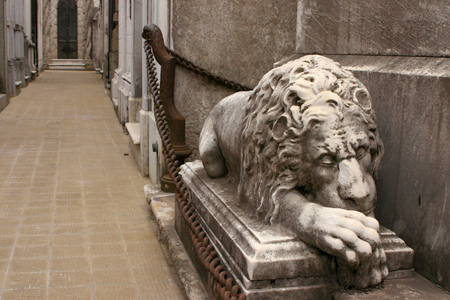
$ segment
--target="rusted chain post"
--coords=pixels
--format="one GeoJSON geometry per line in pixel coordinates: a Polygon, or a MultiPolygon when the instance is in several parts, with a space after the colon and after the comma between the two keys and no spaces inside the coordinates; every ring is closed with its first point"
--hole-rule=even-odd
{"type": "MultiPolygon", "coordinates": [[[[161,65],[161,73],[160,96],[167,115],[167,120],[170,130],[170,137],[176,158],[182,165],[185,159],[192,154],[192,149],[188,147],[185,141],[185,119],[178,111],[175,105],[174,98],[174,92],[175,70],[177,62],[176,58],[169,54],[165,46],[161,31],[158,26],[151,24],[144,27],[142,37],[145,39],[150,41],[156,61],[161,65]]],[[[175,192],[175,187],[172,178],[167,174],[161,177],[161,189],[168,192],[175,192]]]]}

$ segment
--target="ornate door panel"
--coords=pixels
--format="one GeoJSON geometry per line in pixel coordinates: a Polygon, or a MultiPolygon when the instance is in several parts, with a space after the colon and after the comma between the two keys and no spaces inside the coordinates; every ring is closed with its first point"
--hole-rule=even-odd
{"type": "Polygon", "coordinates": [[[77,59],[77,5],[75,0],[60,0],[58,4],[58,12],[57,16],[58,20],[58,59],[77,59]]]}

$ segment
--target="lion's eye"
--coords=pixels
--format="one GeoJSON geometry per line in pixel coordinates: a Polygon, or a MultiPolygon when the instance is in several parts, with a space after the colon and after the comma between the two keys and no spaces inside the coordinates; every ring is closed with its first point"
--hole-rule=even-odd
{"type": "Polygon", "coordinates": [[[364,147],[359,147],[356,151],[356,158],[359,160],[363,158],[367,152],[367,149],[364,147]]]}
{"type": "Polygon", "coordinates": [[[335,165],[335,159],[330,155],[322,155],[318,160],[318,162],[322,165],[327,166],[331,166],[335,165]]]}

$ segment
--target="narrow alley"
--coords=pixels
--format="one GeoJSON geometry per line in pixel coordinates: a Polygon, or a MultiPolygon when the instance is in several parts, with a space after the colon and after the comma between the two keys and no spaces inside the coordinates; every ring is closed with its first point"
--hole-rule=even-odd
{"type": "Polygon", "coordinates": [[[118,121],[106,90],[99,75],[93,72],[45,71],[0,113],[0,299],[183,299],[177,276],[167,262],[155,232],[156,228],[144,196],[143,187],[149,180],[141,176],[129,149],[127,137],[118,121]]]}

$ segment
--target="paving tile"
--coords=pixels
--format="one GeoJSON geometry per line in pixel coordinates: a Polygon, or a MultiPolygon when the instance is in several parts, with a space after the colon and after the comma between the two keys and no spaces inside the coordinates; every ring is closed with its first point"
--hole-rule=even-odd
{"type": "Polygon", "coordinates": [[[94,285],[102,285],[123,284],[130,284],[134,283],[133,273],[132,275],[131,269],[113,269],[93,270],[92,273],[94,285]]]}
{"type": "Polygon", "coordinates": [[[52,229],[52,224],[48,223],[49,224],[28,225],[22,225],[19,230],[20,234],[25,235],[49,235],[52,229]]]}
{"type": "Polygon", "coordinates": [[[106,243],[121,243],[123,239],[122,234],[121,232],[105,232],[103,233],[89,233],[88,238],[89,236],[89,241],[91,244],[106,243]]]}
{"type": "Polygon", "coordinates": [[[151,284],[147,283],[141,283],[137,285],[140,295],[140,299],[147,300],[181,300],[185,299],[184,295],[182,294],[180,290],[174,282],[170,280],[164,278],[152,279],[151,284]]]}
{"type": "Polygon", "coordinates": [[[17,259],[21,260],[26,259],[40,259],[38,258],[47,259],[50,255],[50,245],[46,245],[44,246],[19,246],[15,247],[13,259],[15,260],[17,259]]]}
{"type": "Polygon", "coordinates": [[[49,235],[25,235],[19,234],[17,238],[16,245],[19,246],[39,246],[50,245],[51,243],[51,236],[49,235]]]}
{"type": "Polygon", "coordinates": [[[24,300],[46,300],[47,298],[47,291],[44,287],[43,289],[23,289],[5,290],[3,293],[2,300],[15,300],[19,299],[24,300]]]}
{"type": "Polygon", "coordinates": [[[2,274],[5,274],[9,265],[9,252],[7,256],[0,256],[1,258],[5,258],[0,260],[0,278],[3,279],[4,275],[2,274]]]}
{"type": "Polygon", "coordinates": [[[91,287],[87,286],[81,287],[73,287],[53,288],[49,288],[48,293],[48,300],[89,300],[93,299],[93,290],[91,287]]]}
{"type": "Polygon", "coordinates": [[[53,288],[56,287],[84,286],[90,286],[91,284],[90,275],[90,271],[50,271],[49,287],[53,288]]]}
{"type": "Polygon", "coordinates": [[[19,229],[19,226],[1,226],[0,229],[0,236],[13,236],[18,233],[19,229]]]}
{"type": "Polygon", "coordinates": [[[53,233],[56,234],[77,234],[86,232],[86,225],[83,223],[71,223],[69,224],[54,224],[53,228],[53,233]]]}
{"type": "Polygon", "coordinates": [[[126,249],[123,243],[112,243],[108,244],[91,244],[89,247],[90,254],[96,256],[108,256],[125,255],[126,253],[126,249]]]}
{"type": "MultiPolygon", "coordinates": [[[[21,290],[26,289],[45,289],[47,286],[47,272],[33,273],[20,273],[10,272],[7,277],[5,285],[5,289],[21,290]]],[[[16,298],[19,299],[21,298],[16,298]]]]}
{"type": "Polygon", "coordinates": [[[22,220],[22,225],[36,225],[51,224],[52,222],[51,218],[39,216],[24,216],[22,220]]]}
{"type": "Polygon", "coordinates": [[[52,243],[54,247],[61,246],[74,246],[85,245],[87,242],[87,235],[85,234],[62,234],[60,235],[54,235],[53,238],[52,243]]]}
{"type": "Polygon", "coordinates": [[[89,233],[93,233],[110,232],[120,232],[120,228],[118,224],[116,223],[106,223],[108,224],[100,223],[95,223],[93,224],[88,224],[87,229],[89,233]]]}
{"type": "Polygon", "coordinates": [[[124,269],[129,268],[129,263],[127,257],[120,255],[116,255],[118,256],[93,256],[91,259],[91,265],[93,270],[104,269],[111,269],[109,270],[118,269],[124,269]]]}
{"type": "Polygon", "coordinates": [[[52,251],[52,256],[55,257],[59,258],[64,257],[79,257],[86,256],[88,252],[87,251],[87,246],[82,244],[80,245],[54,245],[52,251]]]}
{"type": "Polygon", "coordinates": [[[59,258],[53,257],[50,261],[50,267],[51,271],[89,271],[90,267],[90,265],[88,257],[84,256],[85,257],[69,257],[59,258]]]}
{"type": "Polygon", "coordinates": [[[12,272],[21,273],[42,272],[46,272],[48,269],[48,259],[46,258],[32,258],[30,259],[13,259],[11,263],[9,271],[12,272]]]}
{"type": "Polygon", "coordinates": [[[134,284],[119,284],[121,285],[95,286],[95,300],[127,300],[140,299],[138,294],[138,290],[134,284]]]}
{"type": "Polygon", "coordinates": [[[2,247],[6,247],[13,246],[15,242],[15,236],[0,236],[0,244],[2,247]]]}

